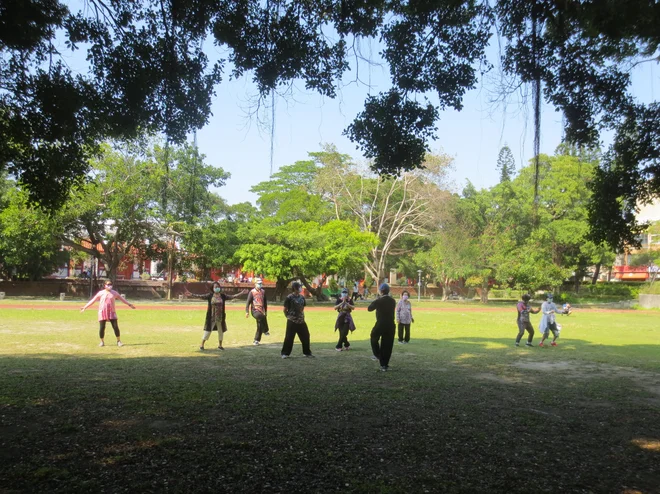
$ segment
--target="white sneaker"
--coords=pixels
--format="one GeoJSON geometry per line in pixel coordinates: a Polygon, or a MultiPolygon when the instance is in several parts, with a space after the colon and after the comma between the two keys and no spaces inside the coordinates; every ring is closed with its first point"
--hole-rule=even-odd
{"type": "Polygon", "coordinates": [[[104,342],[99,342],[101,343],[97,346],[102,347],[106,346],[105,345],[104,342]]]}
{"type": "Polygon", "coordinates": [[[342,348],[336,348],[334,349],[338,352],[341,352],[342,350],[342,348]]]}
{"type": "Polygon", "coordinates": [[[282,359],[286,359],[290,357],[289,356],[284,354],[282,354],[281,357],[282,359]]]}
{"type": "Polygon", "coordinates": [[[263,335],[268,336],[270,336],[270,333],[269,332],[265,332],[264,334],[263,332],[263,335]]]}
{"type": "Polygon", "coordinates": [[[120,347],[124,346],[122,342],[120,341],[118,341],[117,344],[118,347],[120,347]]]}
{"type": "Polygon", "coordinates": [[[260,344],[260,342],[255,340],[253,342],[254,347],[255,346],[261,345],[260,344]]]}
{"type": "Polygon", "coordinates": [[[371,360],[378,361],[379,361],[379,358],[375,356],[373,356],[372,355],[371,360]]]}

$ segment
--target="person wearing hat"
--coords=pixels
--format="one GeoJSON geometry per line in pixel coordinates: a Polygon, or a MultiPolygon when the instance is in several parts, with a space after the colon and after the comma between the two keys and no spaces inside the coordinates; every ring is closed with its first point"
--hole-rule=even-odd
{"type": "Polygon", "coordinates": [[[306,303],[304,296],[302,294],[302,285],[298,282],[292,282],[292,291],[286,298],[284,302],[284,314],[287,320],[285,337],[281,353],[281,358],[289,358],[293,347],[295,337],[297,334],[302,346],[303,353],[305,357],[315,357],[311,352],[310,343],[310,335],[308,327],[305,321],[304,310],[306,303]]]}
{"type": "Polygon", "coordinates": [[[522,297],[522,301],[518,302],[517,307],[517,323],[519,331],[516,339],[515,346],[519,346],[522,337],[527,330],[528,334],[528,341],[526,342],[526,346],[532,346],[532,342],[534,335],[534,329],[530,320],[530,313],[536,314],[540,312],[541,308],[534,309],[529,306],[529,302],[531,298],[529,294],[524,294],[522,297]]]}
{"type": "Polygon", "coordinates": [[[539,325],[539,329],[543,336],[539,346],[544,347],[544,342],[548,337],[551,330],[554,337],[551,343],[551,346],[557,346],[556,340],[559,338],[560,329],[556,322],[556,313],[562,311],[558,311],[556,306],[553,301],[553,293],[547,293],[546,300],[541,307],[542,317],[539,325]]]}
{"type": "Polygon", "coordinates": [[[218,350],[224,350],[223,344],[223,333],[227,331],[225,306],[227,300],[237,298],[247,293],[246,289],[240,292],[229,296],[222,292],[222,288],[219,282],[215,281],[210,288],[210,293],[206,294],[192,294],[185,286],[185,294],[191,297],[203,299],[208,302],[207,310],[203,332],[203,337],[199,349],[204,350],[205,342],[209,339],[212,332],[217,330],[219,343],[218,350]]]}
{"type": "Polygon", "coordinates": [[[344,288],[341,293],[340,299],[334,309],[338,311],[339,313],[336,320],[335,331],[339,330],[339,339],[336,347],[336,351],[350,351],[350,344],[347,338],[348,333],[355,330],[355,325],[351,313],[355,308],[349,297],[348,289],[344,288]]]}
{"type": "Polygon", "coordinates": [[[117,340],[117,346],[123,346],[120,337],[120,331],[118,326],[117,317],[115,306],[115,298],[121,301],[132,309],[136,309],[134,305],[130,303],[116,291],[113,288],[112,282],[109,280],[105,282],[104,289],[99,291],[85,306],[81,308],[81,313],[97,301],[99,302],[98,317],[100,328],[99,332],[100,342],[99,347],[105,347],[104,339],[106,323],[110,322],[117,340]]]}
{"type": "Polygon", "coordinates": [[[247,299],[245,317],[248,318],[250,313],[256,321],[256,331],[253,343],[255,346],[260,344],[262,335],[269,336],[269,329],[267,319],[267,300],[265,291],[262,287],[262,280],[258,278],[255,281],[255,287],[249,293],[247,299]]]}
{"type": "Polygon", "coordinates": [[[371,343],[374,360],[379,360],[381,372],[389,370],[389,362],[392,352],[396,330],[395,321],[396,301],[389,295],[390,289],[388,283],[382,283],[379,288],[380,297],[373,301],[368,307],[368,311],[376,311],[376,323],[373,328],[371,334],[371,343]]]}

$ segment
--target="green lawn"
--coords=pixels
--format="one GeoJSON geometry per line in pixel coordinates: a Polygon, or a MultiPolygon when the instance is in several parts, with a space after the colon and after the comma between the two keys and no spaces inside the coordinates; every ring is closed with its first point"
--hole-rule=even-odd
{"type": "MultiPolygon", "coordinates": [[[[218,351],[214,334],[204,353],[198,350],[205,309],[174,310],[118,307],[124,347],[98,347],[96,309],[79,314],[80,303],[50,303],[70,310],[43,310],[35,301],[30,309],[9,309],[12,300],[2,300],[0,312],[0,492],[200,491],[241,492],[660,492],[660,314],[656,311],[601,312],[580,311],[559,320],[563,325],[559,348],[515,348],[515,309],[478,311],[466,306],[431,303],[417,304],[410,345],[395,345],[390,372],[382,373],[372,360],[368,338],[375,317],[361,306],[355,314],[357,331],[350,336],[352,351],[335,352],[334,313],[328,308],[307,311],[315,359],[303,359],[298,341],[291,360],[279,358],[285,323],[281,312],[272,306],[269,318],[271,333],[260,347],[251,346],[255,323],[240,311],[229,310],[224,352],[218,351]]],[[[106,343],[115,340],[108,326],[106,343]]]]}

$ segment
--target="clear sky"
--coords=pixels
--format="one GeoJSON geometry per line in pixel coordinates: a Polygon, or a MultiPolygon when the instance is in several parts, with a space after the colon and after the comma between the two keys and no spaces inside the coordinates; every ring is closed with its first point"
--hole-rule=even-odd
{"type": "MultiPolygon", "coordinates": [[[[457,191],[469,180],[478,188],[490,187],[498,182],[498,173],[495,166],[499,151],[505,143],[512,149],[518,169],[532,158],[533,140],[531,108],[513,100],[505,108],[491,104],[497,68],[477,87],[465,95],[463,111],[444,111],[438,124],[438,139],[431,144],[431,151],[447,153],[455,160],[451,177],[457,191]]],[[[386,67],[368,67],[363,64],[360,68],[361,84],[350,83],[355,79],[355,71],[347,72],[336,99],[323,98],[313,93],[295,89],[288,97],[276,97],[273,171],[284,165],[308,158],[306,153],[319,150],[322,143],[335,144],[340,152],[351,155],[356,161],[364,161],[360,151],[341,133],[361,110],[366,96],[389,89],[389,77],[386,67]],[[367,85],[371,80],[371,92],[367,85]]],[[[218,192],[231,204],[246,201],[254,202],[256,196],[249,192],[251,186],[268,178],[270,171],[270,130],[259,125],[257,117],[250,116],[256,91],[248,78],[225,82],[218,87],[209,124],[198,133],[198,145],[208,162],[231,172],[231,179],[218,192]]],[[[655,100],[655,84],[660,92],[660,68],[649,63],[638,66],[633,73],[633,94],[644,101],[655,100]]],[[[562,138],[562,116],[545,104],[542,111],[542,129],[541,152],[552,154],[562,138]]],[[[260,114],[270,124],[270,108],[260,114]]],[[[491,48],[492,60],[497,58],[496,48],[491,48]]],[[[377,50],[375,43],[371,48],[375,58],[377,50]]]]}

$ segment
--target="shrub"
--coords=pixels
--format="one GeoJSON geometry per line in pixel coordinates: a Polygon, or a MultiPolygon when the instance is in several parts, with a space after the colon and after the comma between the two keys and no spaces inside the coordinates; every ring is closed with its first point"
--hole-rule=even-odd
{"type": "Polygon", "coordinates": [[[660,281],[657,281],[652,284],[647,283],[641,286],[638,293],[645,294],[660,295],[660,281]]]}

